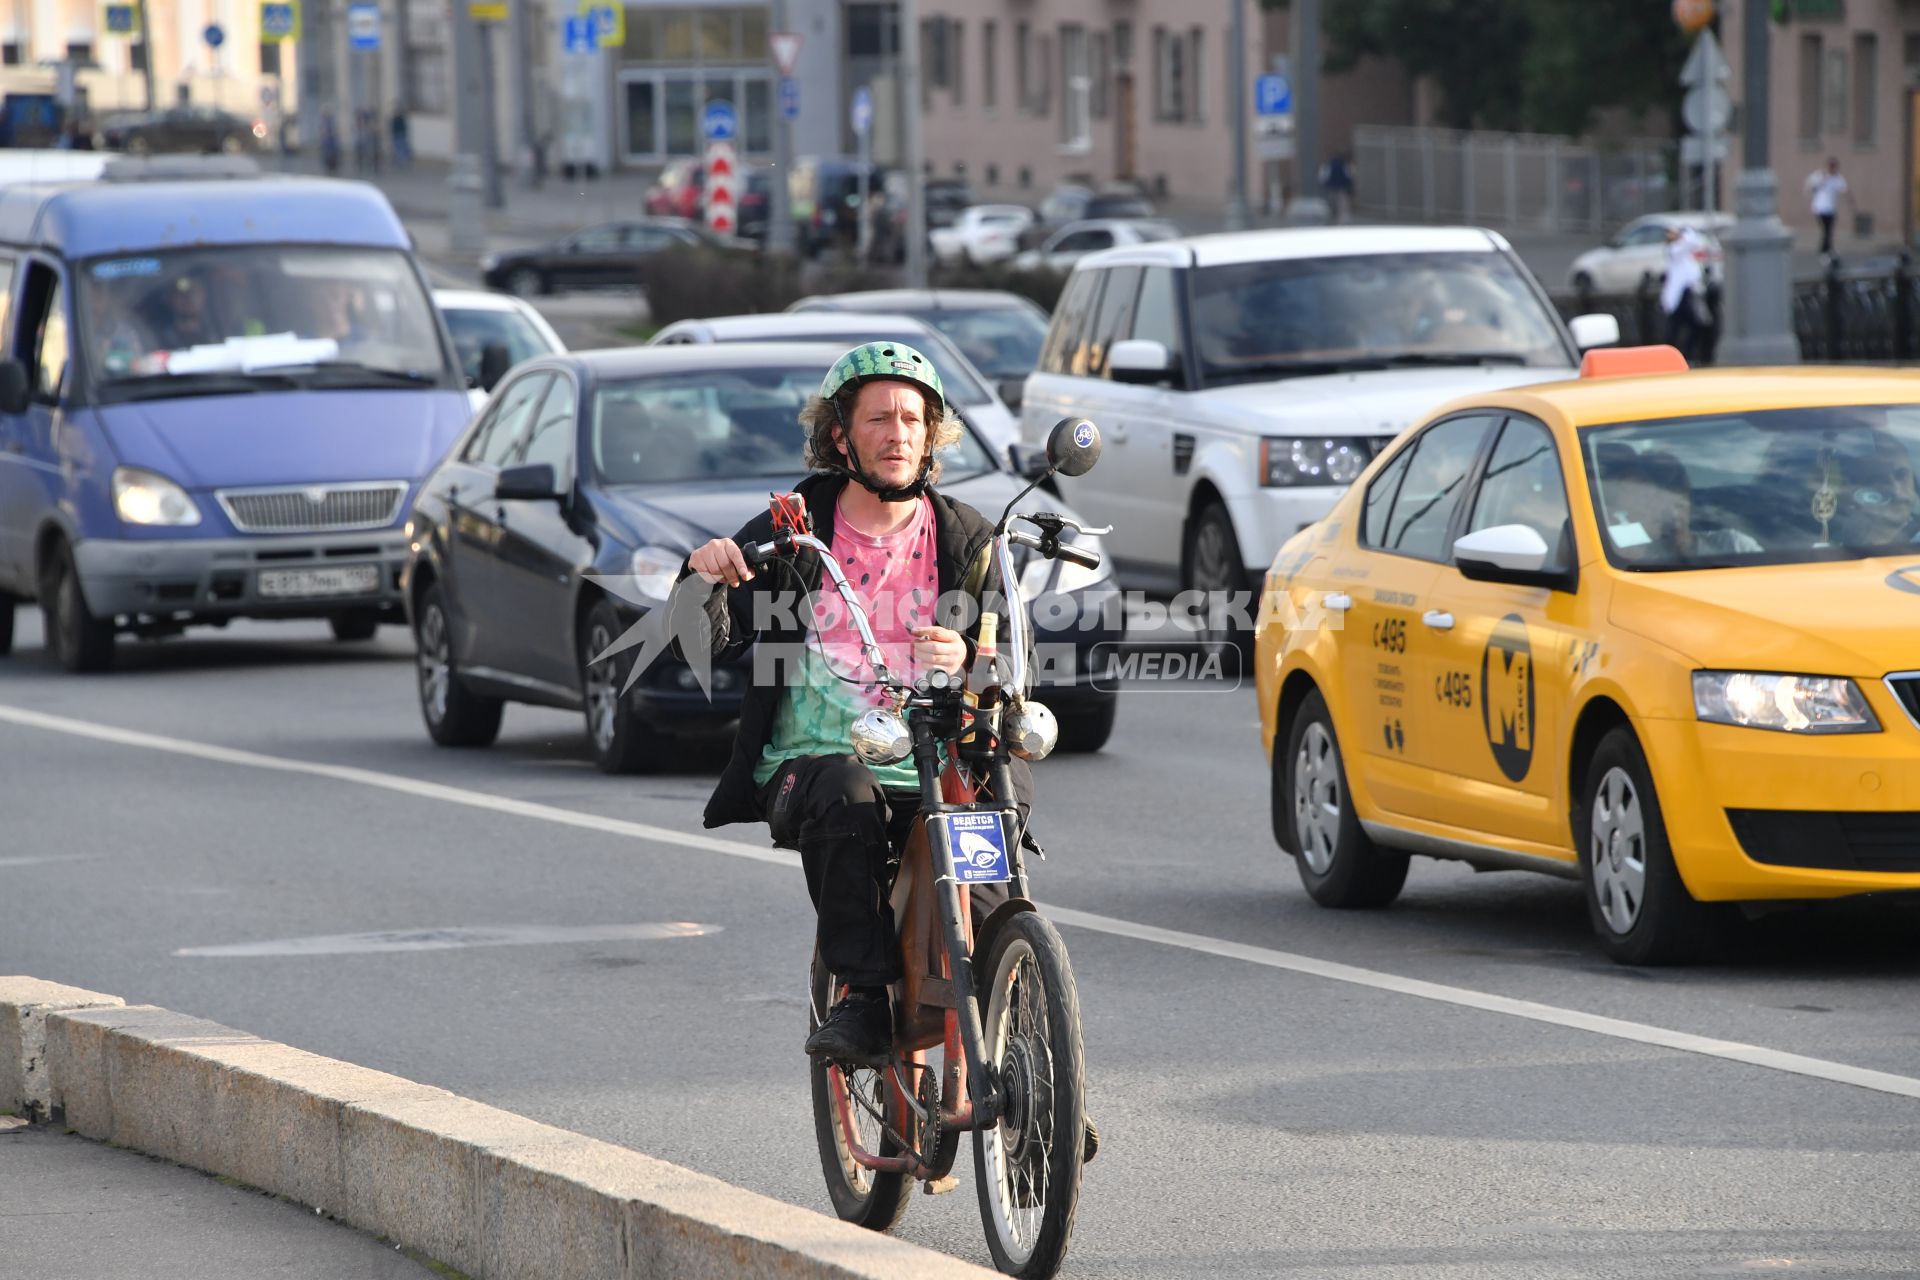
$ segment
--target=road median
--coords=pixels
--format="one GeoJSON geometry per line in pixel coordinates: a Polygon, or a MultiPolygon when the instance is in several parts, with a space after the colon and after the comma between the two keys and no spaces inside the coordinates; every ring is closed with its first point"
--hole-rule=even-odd
{"type": "Polygon", "coordinates": [[[937,1280],[993,1274],[973,1265],[749,1192],[625,1148],[530,1120],[427,1085],[321,1056],[169,1010],[29,978],[0,976],[0,1107],[66,1126],[84,1135],[254,1185],[388,1239],[478,1278],[668,1277],[923,1278],[937,1280]]]}

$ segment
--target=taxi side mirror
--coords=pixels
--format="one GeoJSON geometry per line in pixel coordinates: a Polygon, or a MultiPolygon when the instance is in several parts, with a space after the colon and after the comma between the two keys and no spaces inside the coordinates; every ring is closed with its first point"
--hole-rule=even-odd
{"type": "Polygon", "coordinates": [[[1461,536],[1453,545],[1455,566],[1467,580],[1540,587],[1570,592],[1577,588],[1577,569],[1552,567],[1553,549],[1536,529],[1527,525],[1511,524],[1491,527],[1461,536]]]}

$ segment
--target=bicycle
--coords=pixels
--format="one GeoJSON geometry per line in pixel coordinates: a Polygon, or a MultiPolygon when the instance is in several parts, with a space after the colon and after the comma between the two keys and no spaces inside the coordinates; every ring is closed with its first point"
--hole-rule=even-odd
{"type": "MultiPolygon", "coordinates": [[[[775,497],[775,539],[743,548],[750,569],[804,549],[815,552],[847,607],[887,704],[858,716],[849,737],[856,756],[875,766],[915,760],[922,804],[901,857],[891,894],[905,975],[891,990],[895,1032],[886,1063],[878,1067],[815,1061],[811,1069],[816,1133],[831,1200],[840,1218],[877,1231],[889,1230],[903,1215],[916,1180],[932,1195],[952,1189],[961,1132],[973,1132],[976,1184],[990,1252],[1000,1271],[1023,1277],[1052,1277],[1069,1245],[1086,1157],[1084,1054],[1075,983],[1064,944],[1030,899],[1022,829],[1008,777],[1008,758],[1045,759],[1059,737],[1051,712],[1028,697],[1030,630],[1012,546],[1097,569],[1100,555],[1062,538],[1066,532],[1101,534],[1057,513],[1013,514],[1013,507],[1049,474],[1082,475],[1100,456],[1100,435],[1091,421],[1067,418],[1055,426],[1047,442],[1048,469],[1010,502],[994,530],[994,550],[1011,625],[1003,678],[990,611],[978,646],[989,678],[969,692],[965,677],[930,671],[910,687],[888,670],[866,615],[827,546],[810,532],[798,503],[775,497]],[[1009,898],[974,926],[970,886],[1009,883],[1009,898]],[[1011,528],[1016,519],[1039,532],[1011,528]]],[[[815,956],[810,977],[810,1016],[816,1028],[844,988],[815,956]]]]}

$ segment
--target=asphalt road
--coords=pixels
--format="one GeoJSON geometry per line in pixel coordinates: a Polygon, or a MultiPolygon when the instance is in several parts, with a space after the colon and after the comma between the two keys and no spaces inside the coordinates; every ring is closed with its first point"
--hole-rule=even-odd
{"type": "MultiPolygon", "coordinates": [[[[1341,914],[1313,907],[1267,832],[1266,772],[1250,693],[1185,691],[1129,694],[1110,750],[1041,766],[1036,889],[1061,915],[1082,998],[1093,1107],[1107,1142],[1087,1171],[1069,1276],[1733,1276],[1778,1269],[1825,1275],[1920,1274],[1920,1095],[1920,1034],[1920,948],[1911,913],[1871,907],[1774,917],[1751,929],[1722,963],[1690,970],[1632,971],[1607,964],[1591,946],[1577,886],[1518,873],[1484,875],[1421,860],[1395,909],[1341,914]],[[1652,1029],[1759,1047],[1760,1054],[1677,1051],[1652,1029]],[[1876,1089],[1834,1079],[1833,1063],[1902,1077],[1876,1089]]],[[[574,716],[515,707],[491,751],[437,751],[420,728],[405,633],[342,646],[314,624],[249,625],[125,648],[119,671],[93,679],[62,675],[41,651],[38,616],[22,610],[15,656],[0,661],[0,968],[163,1005],[452,1090],[825,1211],[801,1047],[811,917],[798,869],[746,827],[701,834],[699,812],[720,757],[709,743],[668,776],[616,781],[592,771],[574,716]],[[256,945],[378,931],[409,932],[441,948],[382,951],[256,945]],[[680,921],[702,930],[631,929],[680,921]]],[[[969,1159],[957,1192],[913,1201],[901,1235],[986,1263],[969,1159]]]]}

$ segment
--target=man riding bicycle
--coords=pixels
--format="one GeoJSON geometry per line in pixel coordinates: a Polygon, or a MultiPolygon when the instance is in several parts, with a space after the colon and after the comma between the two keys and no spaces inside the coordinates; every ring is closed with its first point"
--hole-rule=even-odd
{"type": "MultiPolygon", "coordinates": [[[[750,571],[740,546],[773,538],[773,516],[763,512],[731,539],[713,539],[690,554],[686,570],[717,586],[705,601],[715,658],[734,658],[755,643],[778,645],[781,679],[754,682],[743,703],[733,753],[705,810],[706,827],[766,820],[775,843],[799,851],[818,916],[817,942],[822,963],[850,988],[804,1045],[807,1053],[840,1063],[883,1063],[893,1036],[887,986],[901,978],[901,957],[888,898],[894,867],[920,805],[915,765],[870,766],[849,752],[849,731],[859,714],[882,703],[851,618],[831,589],[820,593],[822,570],[815,556],[801,556],[796,572],[750,571]]],[[[975,660],[980,619],[989,608],[999,613],[998,635],[1009,634],[992,558],[993,521],[933,488],[941,470],[936,454],[964,430],[945,402],[940,377],[923,354],[901,343],[876,341],[843,354],[800,415],[811,473],[797,485],[817,537],[829,546],[865,608],[888,667],[911,681],[927,671],[964,672],[975,660]]],[[[1032,801],[1031,772],[1016,758],[1009,773],[1023,819],[1032,801]]],[[[976,920],[1006,897],[1004,883],[973,887],[976,920]]]]}

